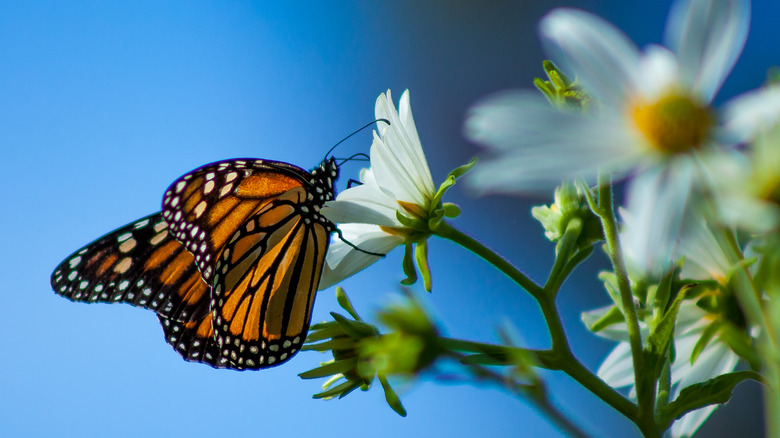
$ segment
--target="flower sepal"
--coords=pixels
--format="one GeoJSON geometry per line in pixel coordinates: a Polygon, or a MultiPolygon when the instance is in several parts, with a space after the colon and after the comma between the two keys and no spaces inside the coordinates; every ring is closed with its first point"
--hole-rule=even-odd
{"type": "Polygon", "coordinates": [[[548,100],[553,106],[563,109],[585,109],[588,103],[591,99],[588,94],[581,86],[571,79],[558,67],[552,61],[544,60],[542,65],[548,79],[534,78],[534,85],[548,100]]]}
{"type": "Polygon", "coordinates": [[[580,188],[573,183],[567,182],[557,187],[554,192],[554,201],[551,205],[534,206],[531,211],[533,217],[541,224],[545,231],[545,236],[552,242],[557,243],[556,252],[560,249],[561,240],[570,222],[574,220],[581,220],[580,232],[575,245],[574,251],[591,246],[598,241],[603,240],[603,232],[599,220],[590,209],[584,195],[580,192],[580,188]]]}
{"type": "Polygon", "coordinates": [[[378,328],[362,320],[355,310],[342,288],[337,287],[337,299],[342,308],[347,311],[351,318],[332,312],[333,321],[325,322],[313,325],[302,349],[321,352],[332,351],[333,360],[322,363],[320,367],[298,374],[302,379],[329,377],[322,387],[324,391],[314,394],[313,398],[324,399],[342,398],[358,388],[364,391],[369,389],[375,376],[378,377],[383,388],[388,405],[401,416],[407,415],[398,397],[382,374],[378,374],[362,354],[363,344],[368,340],[382,337],[378,328]]]}
{"type": "Polygon", "coordinates": [[[445,217],[452,218],[457,217],[461,212],[459,207],[455,204],[447,203],[442,204],[442,200],[445,193],[456,183],[457,179],[469,172],[477,163],[478,159],[475,157],[468,163],[458,167],[450,172],[444,182],[438,188],[430,204],[432,208],[428,216],[428,228],[434,233],[445,217]]]}

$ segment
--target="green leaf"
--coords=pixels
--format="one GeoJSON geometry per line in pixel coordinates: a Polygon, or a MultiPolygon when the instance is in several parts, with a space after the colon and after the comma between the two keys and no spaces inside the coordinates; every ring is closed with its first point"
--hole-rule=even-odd
{"type": "Polygon", "coordinates": [[[558,88],[566,88],[572,85],[573,81],[558,67],[551,60],[545,60],[541,63],[543,64],[543,68],[553,84],[558,88]]]}
{"type": "Polygon", "coordinates": [[[722,340],[738,355],[747,361],[753,369],[761,369],[761,359],[755,350],[755,346],[750,344],[750,338],[747,334],[744,329],[740,329],[729,323],[724,323],[721,328],[719,335],[722,340]]]}
{"type": "Polygon", "coordinates": [[[405,227],[416,231],[427,232],[428,228],[427,222],[419,219],[410,218],[404,215],[400,212],[396,210],[396,217],[399,222],[405,227]]]}
{"type": "Polygon", "coordinates": [[[695,363],[695,362],[700,354],[718,332],[722,325],[722,322],[716,321],[707,326],[703,331],[700,337],[695,345],[690,357],[691,364],[695,363]]]}
{"type": "Polygon", "coordinates": [[[724,403],[728,401],[736,385],[745,380],[750,379],[762,382],[761,376],[757,373],[753,371],[740,371],[722,375],[706,381],[683,388],[678,397],[661,411],[660,417],[662,425],[668,424],[673,420],[681,417],[691,411],[696,410],[709,405],[724,403]]]}
{"type": "Polygon", "coordinates": [[[336,289],[336,293],[337,301],[341,307],[349,313],[354,319],[359,321],[361,319],[357,312],[356,312],[344,290],[340,285],[336,289]]]}
{"type": "Polygon", "coordinates": [[[448,218],[454,218],[460,215],[461,214],[461,210],[459,206],[453,203],[444,203],[443,206],[444,212],[444,216],[448,218]]]}
{"type": "Polygon", "coordinates": [[[327,363],[319,367],[299,374],[298,376],[304,379],[310,379],[330,376],[336,374],[341,374],[354,368],[357,363],[357,358],[352,358],[341,360],[327,363]]]}
{"type": "Polygon", "coordinates": [[[587,328],[592,332],[596,333],[614,324],[624,322],[625,318],[619,309],[615,306],[613,306],[602,316],[597,320],[590,325],[586,324],[587,328]]]}
{"type": "Polygon", "coordinates": [[[360,386],[360,383],[353,381],[348,380],[326,391],[313,395],[313,398],[318,399],[328,399],[333,398],[345,392],[350,392],[356,388],[360,386]]]}
{"type": "Polygon", "coordinates": [[[651,353],[659,356],[663,356],[674,334],[674,328],[679,308],[685,296],[687,291],[691,286],[682,287],[677,296],[656,326],[652,330],[648,338],[647,347],[651,353]]]}
{"type": "Polygon", "coordinates": [[[407,413],[400,400],[400,399],[390,385],[385,376],[379,375],[378,377],[384,391],[386,400],[389,406],[397,413],[402,417],[406,417],[407,413]]]}
{"type": "Polygon", "coordinates": [[[344,335],[344,331],[336,321],[332,321],[325,324],[329,324],[329,326],[319,328],[315,331],[310,331],[306,339],[306,343],[311,343],[319,341],[326,339],[344,335]]]}
{"type": "Polygon", "coordinates": [[[331,315],[345,332],[346,334],[355,339],[360,339],[367,337],[377,336],[379,333],[377,329],[373,325],[358,321],[350,320],[339,314],[331,311],[331,315]]]}
{"type": "Polygon", "coordinates": [[[615,305],[621,312],[621,313],[625,314],[623,309],[622,300],[617,283],[617,277],[613,272],[603,271],[599,273],[598,278],[603,282],[605,289],[615,305]]]}
{"type": "Polygon", "coordinates": [[[353,349],[357,344],[356,340],[350,337],[342,337],[327,341],[314,344],[307,344],[302,347],[301,350],[310,351],[321,351],[340,350],[353,349]]]}
{"type": "Polygon", "coordinates": [[[547,98],[550,104],[555,105],[556,101],[555,92],[552,86],[549,82],[545,81],[540,78],[534,78],[533,83],[536,88],[547,98]]]}
{"type": "Polygon", "coordinates": [[[472,169],[478,162],[478,158],[474,157],[466,164],[460,166],[450,172],[448,176],[451,176],[455,178],[459,178],[472,169]]]}
{"type": "Polygon", "coordinates": [[[407,278],[401,281],[401,284],[406,285],[410,285],[414,284],[417,280],[417,271],[415,266],[412,251],[413,253],[413,243],[407,242],[404,249],[405,249],[404,256],[402,262],[403,271],[407,278]]]}
{"type": "Polygon", "coordinates": [[[444,195],[455,183],[457,178],[461,177],[475,166],[478,160],[476,156],[468,163],[458,167],[450,172],[444,182],[440,185],[435,194],[430,205],[434,209],[438,208],[444,195]]]}
{"type": "Polygon", "coordinates": [[[428,248],[427,241],[423,241],[416,244],[415,253],[415,257],[416,265],[423,279],[423,284],[426,291],[431,293],[432,282],[430,270],[428,263],[428,248]]]}
{"type": "Polygon", "coordinates": [[[652,370],[654,378],[658,378],[660,375],[667,356],[668,349],[674,335],[674,328],[680,305],[688,288],[687,286],[682,288],[669,308],[658,323],[652,330],[648,337],[645,349],[645,357],[650,370],[652,370]]]}

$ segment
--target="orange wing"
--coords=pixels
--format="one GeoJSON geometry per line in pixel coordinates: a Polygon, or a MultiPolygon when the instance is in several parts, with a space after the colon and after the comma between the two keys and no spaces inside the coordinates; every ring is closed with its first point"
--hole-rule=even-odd
{"type": "Polygon", "coordinates": [[[55,292],[73,301],[91,302],[123,302],[152,310],[168,318],[183,321],[197,320],[208,314],[210,294],[208,285],[203,281],[195,265],[193,256],[171,235],[168,225],[163,219],[161,213],[156,213],[105,235],[70,256],[56,268],[51,278],[51,285],[55,292]]]}
{"type": "Polygon", "coordinates": [[[331,159],[310,173],[289,164],[259,160],[231,160],[206,166],[180,178],[171,185],[163,200],[163,214],[171,225],[171,231],[192,253],[204,279],[212,286],[211,312],[198,322],[180,323],[161,317],[169,343],[188,360],[204,361],[218,367],[241,369],[256,369],[280,364],[297,352],[305,338],[331,232],[336,228],[318,212],[325,201],[333,198],[333,182],[337,175],[337,167],[331,159]],[[216,339],[217,350],[211,343],[203,344],[208,339],[216,339]]]}
{"type": "Polygon", "coordinates": [[[274,198],[294,188],[303,188],[311,174],[304,170],[286,163],[272,161],[243,159],[223,161],[204,166],[177,179],[167,190],[163,199],[163,216],[170,225],[172,234],[192,253],[205,281],[211,284],[216,257],[236,230],[274,198]]]}
{"type": "Polygon", "coordinates": [[[339,174],[334,159],[326,160],[310,173],[288,163],[247,159],[220,161],[201,167],[176,180],[165,193],[162,212],[149,216],[106,235],[66,259],[53,273],[51,283],[56,292],[74,301],[99,302],[125,302],[155,311],[160,319],[166,339],[186,360],[202,362],[218,368],[252,369],[281,364],[298,351],[308,329],[313,304],[333,224],[319,214],[320,207],[334,196],[333,183],[339,174]]]}

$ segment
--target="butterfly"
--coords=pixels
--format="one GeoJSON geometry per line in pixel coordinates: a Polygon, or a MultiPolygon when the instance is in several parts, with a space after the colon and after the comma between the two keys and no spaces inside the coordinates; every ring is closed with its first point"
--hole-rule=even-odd
{"type": "Polygon", "coordinates": [[[257,369],[281,364],[299,351],[307,333],[331,233],[338,231],[335,225],[318,212],[324,203],[335,198],[334,183],[340,173],[335,159],[327,158],[310,172],[288,163],[255,159],[233,159],[208,164],[180,177],[165,191],[161,211],[118,229],[96,240],[65,259],[53,272],[50,283],[55,292],[73,301],[86,302],[123,302],[157,312],[167,342],[186,360],[205,363],[216,368],[257,369]]]}

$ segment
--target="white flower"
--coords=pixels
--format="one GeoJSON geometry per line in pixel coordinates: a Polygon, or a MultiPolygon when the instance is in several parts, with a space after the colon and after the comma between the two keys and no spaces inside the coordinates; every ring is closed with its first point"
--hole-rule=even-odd
{"type": "Polygon", "coordinates": [[[577,10],[557,9],[545,16],[540,23],[541,38],[549,49],[599,103],[592,112],[560,111],[536,93],[512,91],[501,93],[476,105],[466,123],[466,134],[475,141],[486,145],[495,159],[484,162],[472,175],[472,183],[483,190],[517,193],[550,189],[564,180],[581,177],[593,183],[598,171],[609,171],[618,177],[636,176],[628,188],[629,202],[658,218],[667,218],[665,225],[646,218],[635,218],[638,226],[629,228],[624,235],[628,238],[627,252],[634,255],[640,264],[659,259],[657,254],[668,254],[676,239],[685,205],[699,179],[697,168],[718,150],[747,139],[780,116],[780,94],[763,90],[732,100],[718,116],[711,106],[711,101],[733,66],[746,40],[750,9],[748,1],[740,0],[682,0],[673,7],[667,26],[666,39],[668,48],[654,45],[642,52],[619,30],[599,17],[577,10]]]}
{"type": "Polygon", "coordinates": [[[377,261],[380,257],[368,253],[384,254],[401,244],[413,242],[421,238],[419,231],[411,229],[400,222],[397,215],[414,220],[425,220],[432,209],[436,191],[412,116],[408,90],[402,94],[397,112],[389,90],[378,97],[375,108],[375,119],[387,119],[391,124],[379,122],[370,151],[370,168],[361,170],[360,180],[362,184],[348,189],[339,194],[335,201],[328,202],[320,211],[330,220],[338,224],[344,239],[334,238],[327,255],[320,286],[321,290],[348,277],[377,261]]]}

